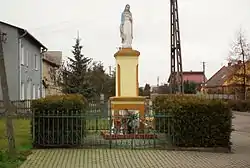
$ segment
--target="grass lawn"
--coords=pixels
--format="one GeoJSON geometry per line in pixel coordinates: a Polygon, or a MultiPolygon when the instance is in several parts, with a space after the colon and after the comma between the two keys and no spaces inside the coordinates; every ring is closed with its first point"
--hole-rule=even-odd
{"type": "Polygon", "coordinates": [[[5,119],[0,119],[0,168],[16,168],[25,160],[26,156],[30,153],[29,150],[32,146],[31,143],[30,124],[30,120],[26,119],[14,119],[13,121],[15,137],[16,144],[16,148],[18,153],[17,157],[13,158],[8,157],[8,156],[5,151],[8,149],[8,141],[6,136],[5,119]]]}
{"type": "MultiPolygon", "coordinates": [[[[26,158],[30,153],[30,149],[32,148],[32,142],[30,126],[30,120],[28,119],[13,119],[14,132],[15,136],[16,147],[18,155],[14,158],[10,158],[5,151],[8,149],[8,140],[6,135],[6,131],[5,124],[6,120],[1,118],[0,119],[0,168],[17,168],[26,158]]],[[[90,120],[86,120],[86,129],[90,132],[98,130],[104,130],[109,129],[109,120],[105,118],[106,119],[99,119],[91,118],[90,120]]]]}
{"type": "Polygon", "coordinates": [[[110,129],[110,121],[106,118],[102,119],[98,118],[99,119],[90,119],[92,120],[88,119],[86,121],[86,129],[89,130],[95,131],[96,130],[106,130],[110,129]]]}

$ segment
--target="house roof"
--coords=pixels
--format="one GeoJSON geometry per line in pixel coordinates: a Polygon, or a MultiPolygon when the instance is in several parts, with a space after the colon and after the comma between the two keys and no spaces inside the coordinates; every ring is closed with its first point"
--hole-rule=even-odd
{"type": "Polygon", "coordinates": [[[206,83],[206,87],[213,87],[222,86],[225,82],[226,81],[232,77],[232,76],[239,68],[240,67],[239,64],[233,64],[235,65],[230,65],[221,67],[206,83]]]}
{"type": "Polygon", "coordinates": [[[27,36],[33,40],[41,47],[45,49],[47,49],[44,45],[31,34],[25,29],[24,29],[20,27],[18,27],[14,25],[1,21],[0,22],[0,23],[14,28],[18,29],[22,34],[27,33],[26,36],[27,36]]]}
{"type": "MultiPolygon", "coordinates": [[[[183,81],[191,81],[197,83],[202,83],[203,81],[204,76],[204,72],[202,71],[184,71],[183,74],[183,81]]],[[[170,81],[170,75],[168,81],[169,83],[170,81]]],[[[207,80],[205,76],[205,81],[207,80]]]]}
{"type": "Polygon", "coordinates": [[[43,60],[55,66],[59,67],[61,65],[62,59],[62,52],[60,51],[48,51],[44,53],[44,55],[43,60]]]}

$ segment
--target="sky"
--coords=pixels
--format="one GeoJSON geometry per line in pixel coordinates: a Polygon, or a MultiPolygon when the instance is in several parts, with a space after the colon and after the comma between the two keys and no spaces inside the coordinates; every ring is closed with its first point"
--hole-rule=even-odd
{"type": "MultiPolygon", "coordinates": [[[[132,47],[141,53],[139,60],[139,82],[141,87],[147,83],[153,85],[157,85],[157,77],[159,77],[160,83],[166,83],[170,73],[170,0],[159,0],[155,1],[147,0],[69,0],[44,0],[40,1],[30,0],[0,0],[1,4],[0,16],[2,21],[19,26],[26,29],[40,41],[50,50],[58,50],[63,51],[63,58],[72,57],[71,51],[78,31],[82,42],[84,55],[93,58],[93,60],[103,62],[107,70],[109,66],[115,67],[114,54],[121,45],[121,41],[119,32],[120,18],[126,4],[130,4],[134,23],[134,37],[132,47]]],[[[244,32],[246,37],[250,40],[250,0],[178,0],[179,8],[179,16],[181,39],[182,57],[183,71],[202,71],[202,62],[206,61],[206,75],[209,79],[222,65],[226,65],[230,49],[237,36],[237,33],[241,28],[244,32]]]]}

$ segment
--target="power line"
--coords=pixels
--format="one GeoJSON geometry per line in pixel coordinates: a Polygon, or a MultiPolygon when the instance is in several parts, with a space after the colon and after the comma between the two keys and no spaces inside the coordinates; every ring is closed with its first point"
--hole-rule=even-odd
{"type": "Polygon", "coordinates": [[[82,24],[81,19],[77,18],[73,18],[75,19],[70,19],[62,21],[52,23],[44,25],[37,27],[31,28],[28,30],[37,30],[42,29],[46,28],[44,29],[51,27],[55,27],[60,26],[61,28],[62,24],[64,24],[71,23],[75,21],[77,21],[78,24],[80,20],[80,24],[81,22],[82,24]]]}
{"type": "Polygon", "coordinates": [[[65,30],[72,29],[72,27],[75,27],[75,25],[71,25],[70,27],[61,28],[63,27],[58,28],[58,27],[55,29],[48,30],[41,32],[36,32],[34,31],[35,34],[39,34],[44,36],[45,33],[45,36],[50,34],[53,33],[54,35],[55,31],[57,33],[61,33],[65,31],[65,30]]]}
{"type": "Polygon", "coordinates": [[[45,28],[52,27],[60,25],[61,27],[61,24],[68,23],[72,22],[70,21],[72,20],[68,20],[66,21],[57,22],[55,23],[54,21],[54,23],[41,26],[33,28],[30,28],[30,30],[37,30],[45,28]]]}
{"type": "Polygon", "coordinates": [[[64,27],[57,27],[53,29],[50,30],[40,31],[41,32],[37,31],[39,32],[33,31],[35,32],[31,31],[31,33],[34,33],[35,35],[50,36],[53,32],[53,35],[57,33],[64,33],[65,31],[74,29],[74,31],[77,27],[78,29],[80,28],[85,25],[75,24],[71,24],[73,25],[70,25],[66,27],[62,28],[64,27]]]}
{"type": "MultiPolygon", "coordinates": [[[[35,28],[29,28],[28,30],[36,32],[36,34],[43,34],[47,33],[46,34],[50,33],[59,32],[65,31],[65,30],[74,28],[78,27],[78,28],[83,26],[87,27],[86,26],[90,25],[90,21],[89,23],[88,21],[88,25],[82,25],[82,22],[80,22],[78,21],[80,20],[76,20],[79,22],[76,23],[75,23],[71,21],[65,21],[59,22],[55,24],[51,24],[47,26],[43,26],[35,28]],[[60,23],[73,23],[69,25],[68,26],[64,27],[62,27],[64,26],[60,23]],[[45,29],[46,30],[41,30],[41,29],[45,29]],[[53,28],[50,28],[51,27],[53,28]]],[[[92,21],[91,22],[95,22],[93,21],[92,21]]]]}

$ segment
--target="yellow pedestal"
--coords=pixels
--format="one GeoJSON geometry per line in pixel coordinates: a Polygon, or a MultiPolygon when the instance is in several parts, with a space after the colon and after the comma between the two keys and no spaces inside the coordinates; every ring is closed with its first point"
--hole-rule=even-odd
{"type": "Polygon", "coordinates": [[[138,67],[139,63],[138,63],[140,52],[132,49],[130,48],[124,48],[115,53],[116,65],[116,97],[134,97],[139,96],[139,92],[138,75],[138,67]]]}
{"type": "MultiPolygon", "coordinates": [[[[145,104],[145,98],[143,97],[137,96],[139,97],[112,97],[110,98],[111,102],[111,108],[112,116],[114,116],[114,119],[114,120],[119,119],[121,118],[115,116],[122,116],[122,112],[127,109],[127,110],[132,111],[130,110],[137,111],[138,111],[140,119],[141,120],[143,121],[144,120],[145,104]]],[[[140,121],[140,128],[138,129],[144,129],[144,127],[142,123],[140,121]]]]}
{"type": "MultiPolygon", "coordinates": [[[[112,117],[113,116],[114,116],[114,120],[119,120],[119,116],[123,116],[123,111],[126,110],[138,112],[139,114],[140,119],[144,119],[145,103],[145,98],[140,96],[139,95],[138,71],[138,69],[140,52],[131,48],[122,48],[114,54],[114,56],[116,60],[116,96],[110,98],[111,104],[112,117]]],[[[140,129],[144,126],[140,125],[140,129]]]]}
{"type": "Polygon", "coordinates": [[[145,106],[145,98],[143,97],[137,96],[139,97],[112,97],[110,98],[111,102],[111,109],[116,111],[128,109],[129,110],[138,110],[140,112],[140,116],[144,116],[145,106]]]}

